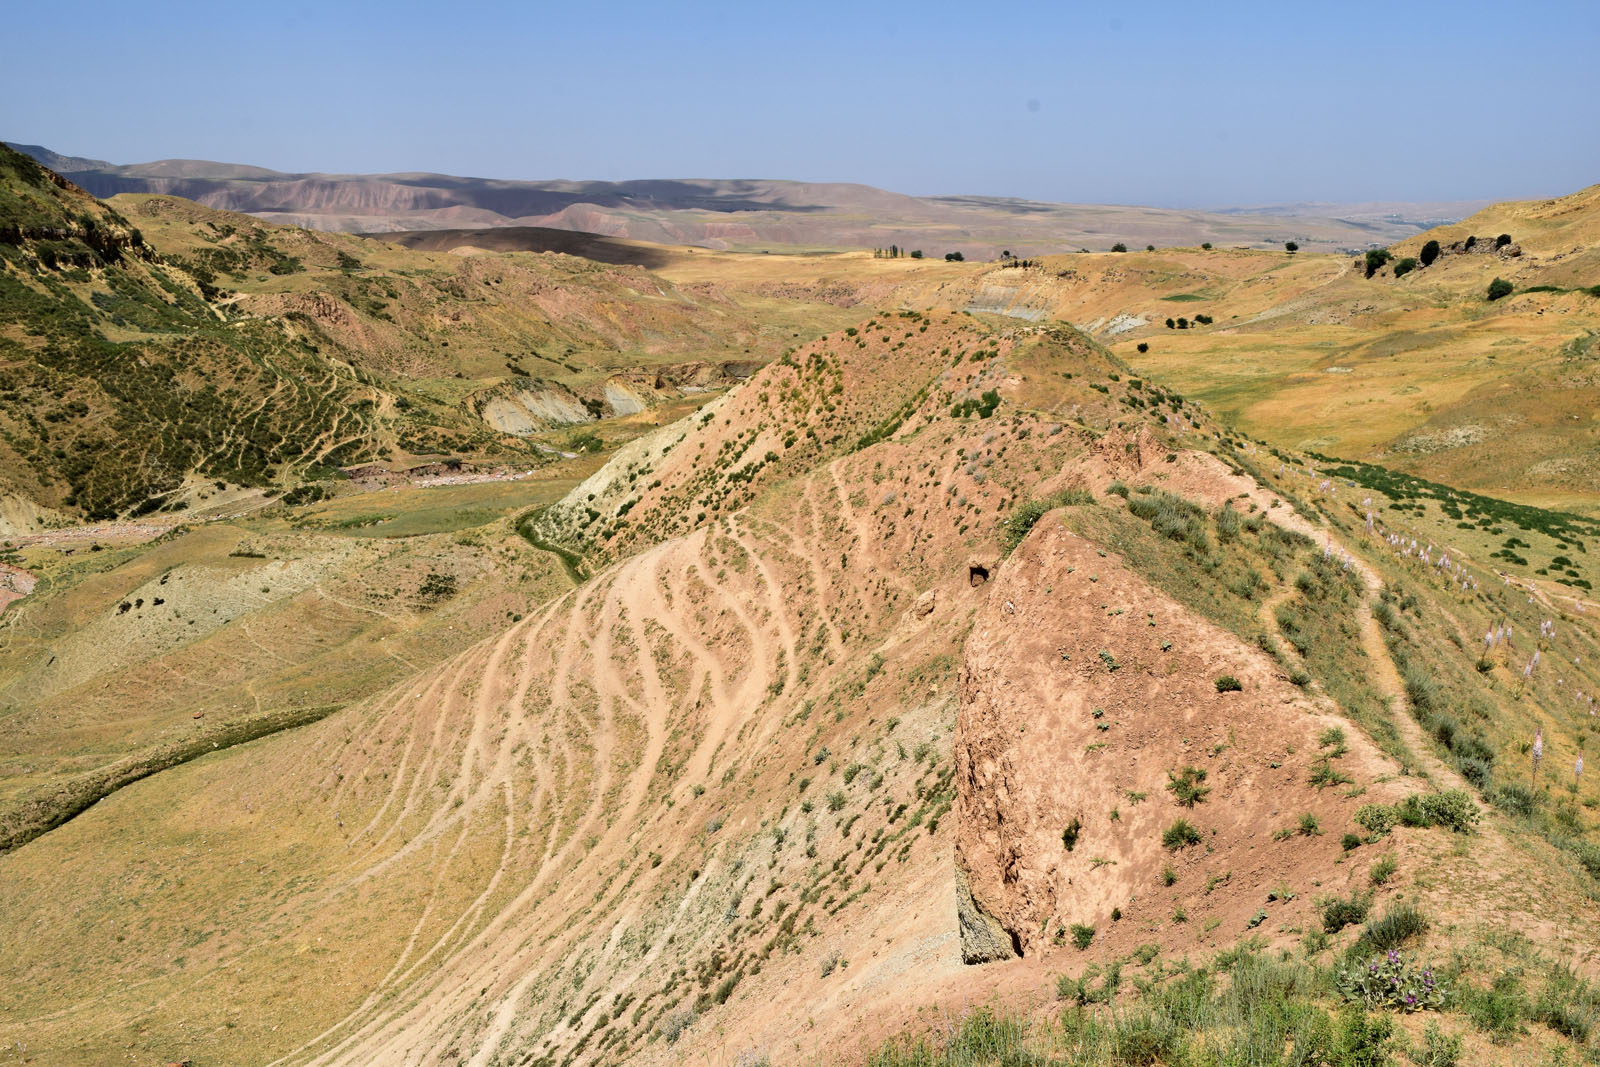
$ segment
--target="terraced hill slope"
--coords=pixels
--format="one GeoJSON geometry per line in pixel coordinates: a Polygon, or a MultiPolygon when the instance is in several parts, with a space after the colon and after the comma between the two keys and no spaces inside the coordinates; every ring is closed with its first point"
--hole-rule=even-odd
{"type": "MultiPolygon", "coordinates": [[[[841,1062],[933,1010],[988,1001],[1023,1004],[1116,958],[1158,984],[1173,966],[1249,939],[1326,960],[1329,941],[1299,947],[1330,897],[1416,902],[1430,913],[1432,950],[1479,953],[1537,922],[1544,951],[1568,945],[1587,969],[1593,786],[1518,793],[1517,741],[1540,724],[1551,767],[1568,762],[1592,726],[1574,692],[1595,687],[1593,619],[1551,585],[1503,586],[1483,564],[1463,561],[1410,502],[1313,473],[1222,430],[1192,402],[1138,377],[1070,328],[992,327],[960,313],[875,314],[770,364],[719,402],[619,454],[531,526],[593,559],[597,573],[457,655],[311,724],[195,759],[128,786],[0,859],[0,953],[8,960],[0,1043],[24,1042],[40,1062],[93,1063],[118,1055],[287,1063],[841,1062]],[[1386,825],[1382,813],[1414,793],[1458,826],[1386,825]],[[1479,632],[1512,619],[1518,643],[1476,657],[1479,632]],[[1516,681],[1546,617],[1545,668],[1516,681]],[[1384,855],[1394,869],[1376,886],[1367,869],[1384,855]],[[1395,538],[1434,540],[1426,559],[1395,538]]],[[[1507,1055],[1540,1055],[1541,1036],[1515,1037],[1507,1055]]],[[[1487,965],[1451,979],[1487,989],[1487,965]]]]}

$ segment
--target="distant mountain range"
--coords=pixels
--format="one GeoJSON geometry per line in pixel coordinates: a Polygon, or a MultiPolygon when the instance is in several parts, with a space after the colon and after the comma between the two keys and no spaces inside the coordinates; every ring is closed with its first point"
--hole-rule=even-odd
{"type": "Polygon", "coordinates": [[[542,226],[654,242],[741,250],[883,248],[919,249],[932,256],[958,251],[969,257],[991,258],[1006,250],[1022,257],[1082,249],[1102,251],[1121,241],[1131,247],[1200,245],[1270,247],[1292,239],[1309,250],[1355,249],[1388,244],[1476,210],[1482,203],[1349,205],[1311,204],[1235,208],[1207,211],[1108,205],[1075,205],[986,196],[913,197],[858,184],[760,180],[515,181],[417,173],[370,175],[290,174],[252,166],[196,160],[167,160],[129,165],[60,154],[39,145],[12,145],[101,198],[129,192],[173,195],[282,224],[356,233],[542,226]]]}

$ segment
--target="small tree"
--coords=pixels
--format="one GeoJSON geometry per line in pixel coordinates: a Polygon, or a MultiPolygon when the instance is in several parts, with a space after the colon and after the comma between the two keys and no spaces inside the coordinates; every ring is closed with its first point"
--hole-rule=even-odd
{"type": "Polygon", "coordinates": [[[1147,353],[1149,350],[1149,344],[1145,342],[1140,342],[1137,346],[1137,351],[1141,354],[1147,353]]]}
{"type": "Polygon", "coordinates": [[[1292,240],[1285,242],[1285,248],[1288,254],[1295,254],[1299,249],[1298,243],[1292,240]]]}
{"type": "Polygon", "coordinates": [[[1177,328],[1181,330],[1188,329],[1189,325],[1189,321],[1184,317],[1179,317],[1177,320],[1177,328]]]}
{"type": "Polygon", "coordinates": [[[1147,252],[1151,252],[1155,251],[1155,246],[1152,244],[1147,244],[1147,252]]]}
{"type": "Polygon", "coordinates": [[[1420,253],[1420,262],[1421,266],[1426,267],[1432,264],[1438,257],[1441,251],[1439,242],[1436,240],[1430,240],[1422,246],[1420,253]]]}
{"type": "Polygon", "coordinates": [[[1165,321],[1166,328],[1172,329],[1176,328],[1175,320],[1169,316],[1165,321]]]}
{"type": "Polygon", "coordinates": [[[910,258],[917,259],[922,259],[924,255],[922,250],[919,249],[910,251],[910,258]]]}
{"type": "Polygon", "coordinates": [[[1213,246],[1211,242],[1203,242],[1200,247],[1204,250],[1211,250],[1213,246]]]}
{"type": "Polygon", "coordinates": [[[1417,268],[1418,262],[1416,258],[1412,257],[1405,257],[1396,262],[1394,269],[1394,274],[1396,278],[1401,277],[1417,268]]]}
{"type": "Polygon", "coordinates": [[[1476,244],[1476,239],[1475,235],[1469,235],[1465,240],[1463,247],[1466,250],[1470,250],[1474,248],[1476,244]]]}
{"type": "Polygon", "coordinates": [[[1127,251],[1127,247],[1125,243],[1119,242],[1112,246],[1111,252],[1124,253],[1127,251]]]}
{"type": "Polygon", "coordinates": [[[1514,291],[1514,286],[1506,280],[1496,277],[1489,285],[1487,291],[1487,300],[1492,302],[1509,295],[1514,291]]]}
{"type": "Polygon", "coordinates": [[[957,251],[955,252],[950,252],[945,254],[945,260],[951,262],[960,262],[964,261],[964,256],[961,252],[957,251]]]}
{"type": "Polygon", "coordinates": [[[1496,238],[1495,247],[1497,250],[1510,244],[1512,240],[1510,234],[1502,233],[1496,238]]]}
{"type": "Polygon", "coordinates": [[[1386,249],[1368,250],[1365,255],[1365,277],[1370,278],[1380,269],[1393,258],[1391,253],[1386,249]]]}

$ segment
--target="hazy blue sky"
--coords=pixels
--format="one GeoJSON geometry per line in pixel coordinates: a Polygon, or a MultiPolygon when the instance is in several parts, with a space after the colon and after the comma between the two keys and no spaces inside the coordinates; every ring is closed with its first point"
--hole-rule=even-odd
{"type": "Polygon", "coordinates": [[[0,75],[0,137],[124,163],[192,156],[296,171],[428,171],[511,178],[766,177],[859,181],[910,193],[977,193],[1069,201],[1198,206],[1312,200],[1501,198],[1559,193],[1600,181],[1600,2],[1170,3],[752,3],[220,3],[18,4],[7,7],[0,75]]]}

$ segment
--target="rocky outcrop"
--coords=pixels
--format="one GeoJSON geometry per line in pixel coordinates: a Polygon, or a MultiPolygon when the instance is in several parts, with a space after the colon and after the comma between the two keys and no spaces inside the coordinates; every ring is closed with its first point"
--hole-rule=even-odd
{"type": "MultiPolygon", "coordinates": [[[[1286,871],[1340,885],[1338,828],[1348,827],[1356,803],[1338,791],[1310,785],[1320,730],[1334,723],[1262,652],[1187,610],[1128,570],[1118,558],[1065,528],[1057,515],[1047,515],[995,574],[966,645],[955,739],[958,893],[964,954],[991,959],[998,924],[1017,953],[1030,956],[1062,943],[1072,926],[1091,927],[1100,935],[1161,924],[1179,907],[1243,927],[1286,871]],[[1167,782],[1192,767],[1210,792],[1194,807],[1182,807],[1167,782]],[[1181,817],[1194,828],[1195,840],[1165,848],[1162,834],[1181,817]],[[1309,812],[1330,832],[1319,836],[1278,833],[1309,812]],[[1243,692],[1219,693],[1214,680],[1227,673],[1239,679],[1243,692]],[[1226,880],[1226,888],[1203,893],[1208,878],[1226,880]],[[1164,867],[1172,867],[1175,885],[1164,889],[1164,867]]],[[[1353,735],[1338,770],[1367,785],[1388,767],[1367,742],[1353,735]]],[[[1373,784],[1363,802],[1379,799],[1384,787],[1373,784]]]]}
{"type": "Polygon", "coordinates": [[[596,417],[575,394],[558,383],[527,379],[495,391],[479,401],[478,410],[484,421],[501,432],[523,436],[540,432],[553,427],[578,424],[593,421],[596,417]]]}
{"type": "Polygon", "coordinates": [[[986,963],[1016,958],[1020,953],[1011,935],[997,919],[982,908],[972,895],[968,873],[958,865],[956,871],[957,909],[963,963],[970,965],[986,963]]]}

